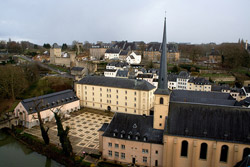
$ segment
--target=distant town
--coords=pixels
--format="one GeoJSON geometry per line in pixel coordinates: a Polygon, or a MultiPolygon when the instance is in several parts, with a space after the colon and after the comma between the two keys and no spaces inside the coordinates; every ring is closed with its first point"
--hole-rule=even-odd
{"type": "Polygon", "coordinates": [[[23,135],[24,134],[36,137],[46,145],[52,144],[61,151],[66,157],[75,156],[78,166],[102,165],[119,166],[145,166],[178,167],[183,166],[196,167],[205,166],[242,167],[250,158],[250,46],[246,40],[240,39],[234,43],[215,43],[201,44],[179,43],[166,43],[166,25],[165,23],[162,42],[124,41],[114,41],[107,43],[100,41],[94,43],[75,41],[70,44],[45,43],[41,46],[27,41],[16,42],[11,40],[5,41],[0,41],[0,128],[15,129],[15,134],[23,135]]]}

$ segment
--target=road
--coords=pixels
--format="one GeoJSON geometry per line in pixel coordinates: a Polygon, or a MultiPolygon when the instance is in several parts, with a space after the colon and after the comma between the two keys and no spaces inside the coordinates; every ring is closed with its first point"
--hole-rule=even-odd
{"type": "Polygon", "coordinates": [[[35,61],[32,59],[23,55],[15,55],[15,57],[22,58],[30,62],[36,63],[40,66],[44,68],[48,69],[58,74],[55,75],[58,76],[62,77],[69,78],[75,79],[73,78],[75,77],[65,72],[62,72],[59,70],[51,67],[46,64],[43,63],[39,61],[35,61]]]}

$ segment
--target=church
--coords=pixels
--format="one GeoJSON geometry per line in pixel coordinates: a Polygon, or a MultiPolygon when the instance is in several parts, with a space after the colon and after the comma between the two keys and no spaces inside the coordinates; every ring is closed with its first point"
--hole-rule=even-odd
{"type": "Polygon", "coordinates": [[[134,164],[142,166],[179,167],[185,166],[190,167],[216,167],[220,166],[227,167],[232,167],[250,154],[250,109],[240,106],[236,100],[228,93],[175,90],[172,91],[168,89],[166,51],[167,53],[166,42],[166,19],[165,17],[164,27],[158,87],[154,92],[154,110],[152,115],[134,115],[127,113],[116,113],[109,124],[105,123],[99,131],[100,150],[103,159],[126,164],[134,164]]]}

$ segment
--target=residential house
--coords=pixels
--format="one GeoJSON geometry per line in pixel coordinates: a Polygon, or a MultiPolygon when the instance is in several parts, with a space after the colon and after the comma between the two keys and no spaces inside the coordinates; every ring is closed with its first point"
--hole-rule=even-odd
{"type": "Polygon", "coordinates": [[[210,82],[204,78],[196,77],[192,77],[192,78],[188,80],[187,86],[187,90],[202,91],[211,91],[211,87],[212,87],[210,82]]]}
{"type": "Polygon", "coordinates": [[[112,48],[106,50],[104,58],[106,59],[113,60],[118,60],[119,59],[119,55],[121,51],[120,49],[112,48]]]}
{"type": "Polygon", "coordinates": [[[129,64],[140,64],[141,60],[141,55],[138,55],[134,52],[133,52],[126,58],[126,62],[129,64]]]}

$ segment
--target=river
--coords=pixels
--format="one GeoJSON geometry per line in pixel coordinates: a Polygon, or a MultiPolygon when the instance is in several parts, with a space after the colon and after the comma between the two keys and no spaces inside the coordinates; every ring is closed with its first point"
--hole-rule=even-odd
{"type": "Polygon", "coordinates": [[[24,145],[17,141],[11,136],[4,133],[0,130],[0,167],[65,167],[55,161],[48,158],[31,150],[24,145]]]}

